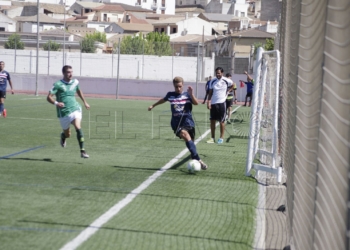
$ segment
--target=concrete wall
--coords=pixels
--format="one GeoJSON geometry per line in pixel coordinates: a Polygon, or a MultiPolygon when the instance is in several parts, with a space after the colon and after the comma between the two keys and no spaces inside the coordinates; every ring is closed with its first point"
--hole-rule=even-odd
{"type": "MultiPolygon", "coordinates": [[[[197,57],[163,56],[121,55],[120,60],[120,78],[133,79],[169,80],[178,75],[182,76],[186,81],[196,81],[197,67],[197,57]]],[[[65,57],[67,64],[72,66],[76,76],[84,76],[106,78],[117,77],[118,55],[114,54],[93,54],[70,52],[66,49],[65,57]]],[[[5,61],[8,72],[25,73],[35,73],[36,57],[36,51],[21,50],[17,50],[16,63],[15,62],[15,50],[0,49],[1,60],[5,61]]],[[[39,74],[61,75],[61,69],[63,62],[63,52],[50,52],[50,58],[48,59],[48,51],[39,51],[39,74]]],[[[214,60],[211,58],[204,58],[204,70],[203,75],[211,75],[214,71],[214,60]]]]}
{"type": "MultiPolygon", "coordinates": [[[[119,84],[119,96],[126,96],[155,97],[159,98],[164,97],[168,91],[173,91],[173,86],[171,81],[160,81],[120,79],[119,84]]],[[[79,80],[82,91],[86,94],[107,95],[115,95],[116,91],[116,79],[81,77],[76,77],[79,80]]],[[[35,81],[36,83],[35,75],[31,74],[10,74],[14,85],[14,89],[18,91],[29,91],[35,93],[35,81]]],[[[60,79],[60,76],[46,76],[40,75],[38,82],[38,92],[47,93],[52,87],[53,83],[60,79]]],[[[239,84],[239,80],[246,80],[246,75],[233,75],[232,79],[237,85],[237,97],[238,101],[244,101],[246,93],[246,85],[244,88],[240,88],[239,84]]],[[[200,82],[198,85],[198,98],[203,99],[205,95],[205,82],[200,82]]],[[[196,93],[196,83],[185,80],[184,88],[186,91],[188,86],[192,86],[196,93]]]]}

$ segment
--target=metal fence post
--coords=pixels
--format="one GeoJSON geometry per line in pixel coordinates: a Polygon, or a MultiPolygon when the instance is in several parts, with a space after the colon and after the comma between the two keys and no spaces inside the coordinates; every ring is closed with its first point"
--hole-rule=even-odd
{"type": "Polygon", "coordinates": [[[174,79],[174,55],[175,51],[174,48],[174,44],[173,42],[172,53],[172,79],[174,79]]]}
{"type": "Polygon", "coordinates": [[[17,54],[16,56],[17,48],[17,36],[15,36],[15,47],[14,62],[14,71],[16,74],[16,62],[17,54]]]}
{"type": "Polygon", "coordinates": [[[35,95],[38,96],[38,82],[39,66],[39,31],[40,27],[39,22],[39,0],[37,0],[37,44],[36,49],[37,53],[36,62],[36,82],[35,95]]]}
{"type": "Polygon", "coordinates": [[[119,37],[118,48],[118,58],[117,73],[117,78],[116,93],[116,99],[118,99],[119,91],[119,77],[120,61],[120,39],[119,37]]]}
{"type": "Polygon", "coordinates": [[[50,67],[50,47],[51,43],[49,39],[49,43],[48,41],[49,45],[48,52],[48,71],[47,75],[49,75],[50,67]]]}
{"type": "Polygon", "coordinates": [[[198,89],[199,73],[199,43],[198,41],[197,48],[197,65],[196,80],[196,97],[198,97],[198,89]]]}
{"type": "Polygon", "coordinates": [[[82,76],[82,51],[80,48],[80,76],[82,76]]]}
{"type": "Polygon", "coordinates": [[[112,54],[112,65],[111,76],[113,79],[113,75],[114,63],[114,55],[113,50],[111,54],[112,54]]]}
{"type": "Polygon", "coordinates": [[[32,50],[30,50],[30,55],[29,68],[29,72],[31,75],[32,71],[32,50]]]}
{"type": "Polygon", "coordinates": [[[144,53],[145,55],[144,46],[144,40],[142,40],[143,47],[142,50],[142,79],[144,79],[144,53]]]}

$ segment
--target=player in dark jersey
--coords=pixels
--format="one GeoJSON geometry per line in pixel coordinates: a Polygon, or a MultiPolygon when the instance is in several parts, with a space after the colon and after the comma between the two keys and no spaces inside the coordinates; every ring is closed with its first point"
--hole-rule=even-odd
{"type": "Polygon", "coordinates": [[[4,103],[6,96],[7,82],[9,82],[9,86],[10,84],[12,94],[14,94],[12,82],[10,76],[10,74],[6,71],[4,70],[5,64],[3,61],[0,61],[0,116],[6,117],[7,116],[7,112],[5,108],[4,107],[4,103]]]}
{"type": "Polygon", "coordinates": [[[244,73],[245,74],[247,75],[247,82],[245,82],[242,80],[239,81],[242,82],[247,85],[247,92],[245,100],[245,104],[242,106],[246,106],[247,104],[247,100],[249,96],[249,108],[251,105],[253,95],[254,81],[254,80],[245,70],[244,73]]]}
{"type": "Polygon", "coordinates": [[[206,170],[208,167],[200,158],[197,152],[195,142],[194,144],[195,132],[195,124],[192,115],[192,105],[198,105],[198,101],[194,95],[192,87],[188,87],[187,92],[183,92],[183,78],[179,77],[175,77],[173,80],[175,91],[167,93],[165,97],[161,99],[157,102],[149,107],[148,110],[150,111],[156,106],[164,103],[169,100],[171,107],[172,117],[171,122],[171,126],[176,136],[177,136],[185,141],[187,147],[191,154],[192,159],[198,160],[200,162],[202,170],[206,170]]]}

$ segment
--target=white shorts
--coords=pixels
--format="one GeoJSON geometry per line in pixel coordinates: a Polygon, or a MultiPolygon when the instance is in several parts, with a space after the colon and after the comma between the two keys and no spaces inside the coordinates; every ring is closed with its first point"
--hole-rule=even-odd
{"type": "Polygon", "coordinates": [[[60,123],[63,130],[67,130],[70,126],[71,122],[75,120],[76,119],[82,119],[82,111],[80,110],[79,110],[72,112],[72,113],[65,117],[59,118],[60,123]]]}

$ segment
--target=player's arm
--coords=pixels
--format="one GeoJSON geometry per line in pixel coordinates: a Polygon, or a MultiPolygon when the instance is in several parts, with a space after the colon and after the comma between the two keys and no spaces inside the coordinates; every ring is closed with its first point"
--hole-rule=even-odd
{"type": "Polygon", "coordinates": [[[14,94],[13,85],[11,79],[8,80],[8,81],[11,88],[11,93],[14,94]]]}
{"type": "Polygon", "coordinates": [[[52,104],[60,108],[64,107],[64,103],[62,102],[58,102],[54,99],[53,98],[54,94],[53,94],[50,92],[49,92],[47,97],[47,101],[52,104]]]}
{"type": "Polygon", "coordinates": [[[161,99],[155,103],[153,105],[149,106],[148,111],[151,111],[153,108],[166,102],[166,99],[165,101],[163,97],[162,99],[161,99]]]}
{"type": "Polygon", "coordinates": [[[79,89],[77,89],[77,93],[80,98],[83,102],[85,107],[87,108],[85,109],[90,109],[90,105],[87,103],[81,90],[79,89]]]}
{"type": "Polygon", "coordinates": [[[192,104],[194,105],[198,105],[198,101],[196,97],[194,96],[193,92],[193,88],[190,86],[189,86],[187,91],[190,96],[192,100],[192,104]]]}
{"type": "Polygon", "coordinates": [[[248,71],[244,71],[244,74],[247,75],[248,81],[252,81],[254,79],[246,72],[248,71]]]}
{"type": "Polygon", "coordinates": [[[207,104],[207,108],[210,109],[211,109],[211,100],[213,93],[213,89],[210,89],[209,91],[207,104]]]}

